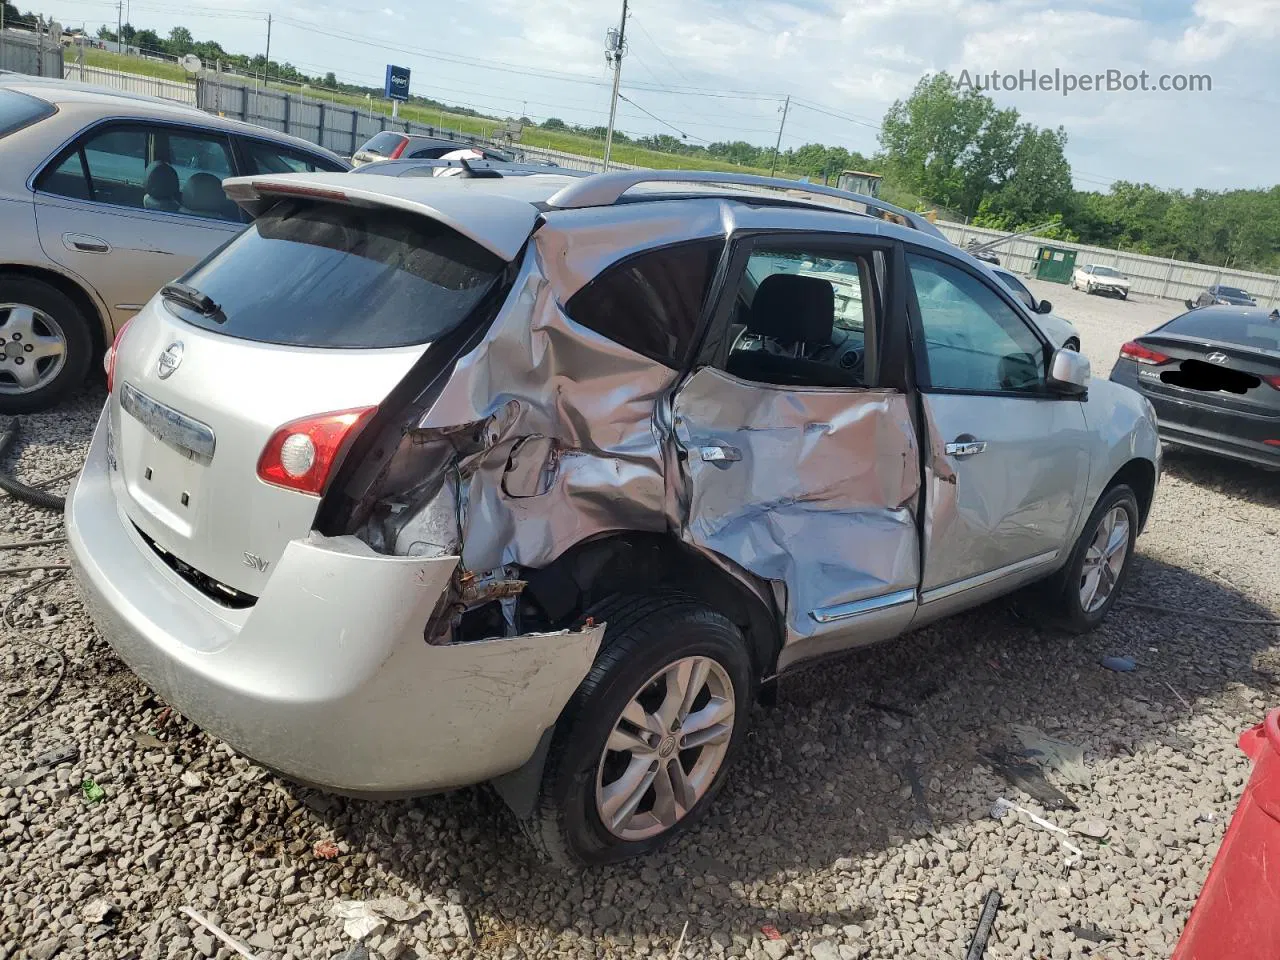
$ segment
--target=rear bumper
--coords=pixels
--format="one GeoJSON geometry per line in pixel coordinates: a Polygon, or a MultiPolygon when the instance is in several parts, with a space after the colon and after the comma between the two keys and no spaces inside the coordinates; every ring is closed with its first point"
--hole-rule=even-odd
{"type": "Polygon", "coordinates": [[[1226,435],[1203,431],[1161,421],[1159,427],[1159,434],[1162,440],[1174,444],[1253,464],[1280,468],[1280,449],[1226,435]]]}
{"type": "Polygon", "coordinates": [[[1131,361],[1120,359],[1115,366],[1109,379],[1138,391],[1152,403],[1157,415],[1159,436],[1163,441],[1237,460],[1265,466],[1280,466],[1280,447],[1273,447],[1249,435],[1269,437],[1268,427],[1262,425],[1275,423],[1275,435],[1280,439],[1280,425],[1271,418],[1262,418],[1238,412],[1155,394],[1144,389],[1137,365],[1131,361]]]}
{"type": "Polygon", "coordinates": [[[246,610],[226,610],[193,589],[155,555],[120,511],[107,458],[105,419],[99,422],[84,468],[67,499],[66,522],[73,564],[95,624],[123,661],[177,711],[242,752],[290,778],[346,792],[399,794],[435,791],[483,781],[522,766],[592,665],[605,625],[587,629],[443,646],[427,645],[422,631],[458,560],[381,556],[353,537],[291,540],[257,604],[246,610]]]}

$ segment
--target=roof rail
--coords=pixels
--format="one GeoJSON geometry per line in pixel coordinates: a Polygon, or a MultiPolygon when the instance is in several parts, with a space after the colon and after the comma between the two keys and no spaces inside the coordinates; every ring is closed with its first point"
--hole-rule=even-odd
{"type": "Polygon", "coordinates": [[[871,215],[886,219],[885,215],[890,214],[916,229],[939,238],[945,239],[939,230],[924,217],[875,198],[828,186],[778,178],[728,172],[671,170],[628,170],[594,175],[562,188],[547,201],[549,207],[560,209],[574,209],[614,205],[632,187],[647,183],[693,183],[764,188],[797,192],[862,204],[871,215]]]}

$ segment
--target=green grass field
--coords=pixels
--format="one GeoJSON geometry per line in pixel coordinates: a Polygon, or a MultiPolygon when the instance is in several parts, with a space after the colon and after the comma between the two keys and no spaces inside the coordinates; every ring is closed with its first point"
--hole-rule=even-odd
{"type": "MultiPolygon", "coordinates": [[[[728,171],[768,175],[767,169],[736,165],[705,158],[660,152],[615,142],[611,157],[617,162],[647,167],[728,171]]],[[[457,114],[411,102],[401,104],[400,118],[476,136],[488,137],[505,125],[506,120],[457,114]]],[[[175,63],[123,55],[99,49],[84,49],[85,66],[104,68],[180,82],[187,80],[186,72],[175,63]]],[[[525,127],[520,141],[521,145],[570,153],[586,157],[603,158],[603,142],[567,131],[549,131],[534,127],[525,127]]],[[[363,110],[369,106],[367,98],[354,94],[311,88],[301,91],[297,85],[273,82],[270,87],[363,110]]],[[[390,108],[386,101],[374,100],[375,112],[390,115],[390,108]]],[[[778,171],[788,177],[788,171],[778,171]]]]}

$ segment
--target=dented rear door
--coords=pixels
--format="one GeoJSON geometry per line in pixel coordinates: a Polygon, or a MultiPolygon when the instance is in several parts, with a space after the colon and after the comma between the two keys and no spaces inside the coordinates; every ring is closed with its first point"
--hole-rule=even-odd
{"type": "Polygon", "coordinates": [[[915,615],[920,569],[920,544],[915,513],[920,494],[920,456],[907,392],[879,385],[877,355],[889,312],[885,249],[875,252],[851,238],[835,241],[762,238],[738,254],[715,312],[710,341],[723,328],[723,354],[694,372],[673,395],[672,416],[683,481],[684,540],[772,583],[778,607],[785,610],[787,638],[777,666],[897,635],[915,615]],[[818,326],[832,324],[828,343],[785,343],[788,323],[805,323],[796,313],[807,292],[820,294],[818,326]],[[784,364],[776,371],[744,354],[753,352],[752,331],[773,326],[783,339],[779,353],[814,357],[813,363],[784,364]],[[799,275],[796,301],[755,297],[773,274],[799,275]],[[768,379],[814,380],[810,383],[769,383],[768,379]],[[760,315],[769,308],[778,314],[772,319],[760,315]]]}

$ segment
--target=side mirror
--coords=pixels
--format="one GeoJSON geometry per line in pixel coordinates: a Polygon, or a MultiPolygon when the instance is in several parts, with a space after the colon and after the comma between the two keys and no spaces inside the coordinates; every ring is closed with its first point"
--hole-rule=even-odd
{"type": "Polygon", "coordinates": [[[1082,396],[1086,393],[1091,375],[1091,366],[1089,360],[1078,352],[1058,348],[1054,353],[1049,366],[1048,384],[1051,389],[1066,396],[1082,396]]]}
{"type": "Polygon", "coordinates": [[[1051,313],[1053,308],[1051,302],[1047,300],[1042,300],[1038,302],[1036,310],[1037,313],[1043,315],[1051,313]]]}

